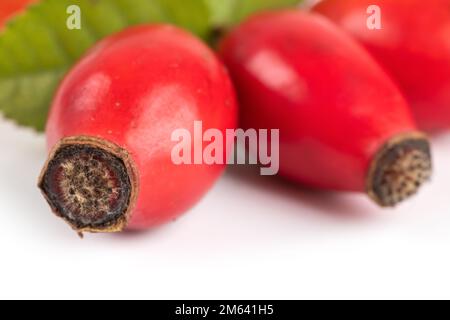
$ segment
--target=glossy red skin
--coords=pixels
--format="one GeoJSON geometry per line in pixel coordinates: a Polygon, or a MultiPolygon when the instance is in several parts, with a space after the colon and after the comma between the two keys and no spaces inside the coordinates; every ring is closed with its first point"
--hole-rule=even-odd
{"type": "Polygon", "coordinates": [[[1,0],[0,3],[0,29],[2,29],[4,25],[7,21],[9,19],[16,14],[20,12],[24,9],[30,4],[35,3],[38,1],[36,0],[1,0]]]}
{"type": "Polygon", "coordinates": [[[220,52],[231,74],[238,92],[241,108],[241,126],[248,128],[280,129],[280,174],[291,179],[313,187],[338,190],[361,191],[366,190],[366,178],[371,163],[378,150],[391,138],[399,134],[416,131],[414,121],[405,101],[396,86],[363,48],[333,24],[322,17],[297,10],[259,14],[253,17],[233,31],[221,44],[220,52]]]}
{"type": "Polygon", "coordinates": [[[435,0],[431,1],[415,0],[325,0],[314,9],[335,21],[363,44],[383,66],[400,86],[410,103],[419,126],[423,129],[432,132],[450,128],[450,0],[435,0]],[[381,7],[383,30],[370,30],[366,27],[367,13],[367,6],[375,4],[381,7]]]}
{"type": "Polygon", "coordinates": [[[70,136],[85,135],[99,137],[115,143],[129,151],[138,169],[140,191],[135,209],[128,227],[132,229],[142,229],[151,227],[173,219],[194,205],[212,185],[226,167],[222,165],[174,165],[171,160],[171,149],[177,143],[170,140],[173,130],[184,128],[190,130],[193,137],[193,124],[195,120],[202,120],[204,129],[215,128],[223,130],[236,127],[237,117],[237,107],[234,89],[223,65],[209,48],[192,35],[172,26],[155,25],[135,27],[108,38],[97,45],[81,60],[67,76],[59,89],[53,104],[47,127],[48,147],[52,148],[60,139],[70,136]]]}

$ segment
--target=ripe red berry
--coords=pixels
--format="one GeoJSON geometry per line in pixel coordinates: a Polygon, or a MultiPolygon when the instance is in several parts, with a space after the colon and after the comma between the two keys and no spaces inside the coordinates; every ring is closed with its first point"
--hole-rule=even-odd
{"type": "MultiPolygon", "coordinates": [[[[109,232],[120,231],[125,228],[140,229],[151,227],[175,218],[197,202],[224,170],[224,165],[175,165],[171,159],[171,152],[175,142],[171,141],[172,131],[183,128],[193,132],[194,121],[201,120],[205,129],[215,128],[223,132],[236,127],[237,107],[233,87],[224,67],[211,50],[199,40],[184,31],[171,26],[157,25],[135,27],[103,40],[84,57],[65,78],[54,100],[47,126],[48,144],[53,150],[41,176],[39,185],[54,212],[68,222],[78,232],[109,232]]],[[[199,142],[193,139],[193,145],[199,142]]]]}
{"type": "Polygon", "coordinates": [[[37,2],[37,0],[1,0],[0,5],[0,30],[7,21],[9,19],[13,16],[17,14],[26,7],[26,6],[31,4],[37,2]]]}
{"type": "Polygon", "coordinates": [[[232,75],[241,105],[241,125],[245,128],[280,129],[280,174],[286,177],[313,187],[349,191],[365,191],[381,206],[393,206],[417,191],[420,185],[429,178],[431,171],[429,143],[423,135],[418,133],[411,114],[401,94],[389,78],[362,47],[324,18],[296,10],[260,14],[251,18],[228,35],[221,45],[220,52],[232,75]]]}
{"type": "Polygon", "coordinates": [[[450,128],[450,0],[435,0],[431,1],[415,0],[325,0],[317,6],[315,10],[331,18],[362,43],[390,74],[399,85],[410,103],[420,128],[430,131],[435,131],[450,128]],[[367,28],[367,20],[372,18],[370,14],[375,12],[368,11],[369,5],[378,5],[381,16],[375,18],[380,18],[381,29],[367,28]]]}

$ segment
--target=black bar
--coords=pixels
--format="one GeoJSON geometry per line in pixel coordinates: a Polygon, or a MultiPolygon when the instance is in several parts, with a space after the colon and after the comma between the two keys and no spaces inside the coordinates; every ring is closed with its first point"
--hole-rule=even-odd
{"type": "Polygon", "coordinates": [[[152,301],[152,309],[163,319],[175,320],[196,319],[235,319],[239,320],[246,319],[294,319],[296,314],[298,314],[298,302],[294,301],[170,301],[152,301]]]}

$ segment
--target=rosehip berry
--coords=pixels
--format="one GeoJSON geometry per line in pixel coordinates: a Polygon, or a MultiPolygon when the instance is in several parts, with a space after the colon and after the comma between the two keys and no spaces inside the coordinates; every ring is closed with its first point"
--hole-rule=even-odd
{"type": "Polygon", "coordinates": [[[431,172],[430,148],[426,137],[417,131],[413,118],[403,97],[395,85],[364,49],[334,25],[320,16],[293,10],[259,14],[249,19],[229,34],[221,45],[220,52],[233,78],[241,105],[241,125],[246,128],[280,129],[280,174],[295,181],[318,188],[352,191],[365,191],[381,206],[393,206],[417,191],[422,183],[429,179],[431,172]]]}
{"type": "Polygon", "coordinates": [[[22,11],[27,5],[37,2],[37,0],[1,0],[0,5],[0,28],[1,30],[4,25],[8,19],[22,11]]]}
{"type": "MultiPolygon", "coordinates": [[[[108,38],[96,45],[68,74],[60,87],[54,100],[47,126],[48,145],[53,149],[41,176],[39,185],[54,212],[79,232],[113,232],[125,229],[141,229],[151,227],[173,219],[196,203],[224,170],[225,165],[175,165],[171,159],[171,150],[175,143],[170,139],[174,130],[185,129],[192,133],[195,120],[202,121],[204,129],[214,128],[224,133],[227,128],[235,129],[237,118],[237,108],[234,90],[225,68],[212,51],[198,39],[175,27],[164,25],[134,27],[108,38]]],[[[192,145],[199,143],[193,139],[192,145]]]]}
{"type": "Polygon", "coordinates": [[[325,15],[337,23],[363,44],[399,85],[410,103],[420,128],[432,132],[450,128],[450,0],[435,0],[431,1],[415,0],[381,0],[377,1],[365,0],[325,0],[314,9],[325,15]],[[378,19],[379,28],[367,28],[368,19],[378,19]],[[368,9],[372,5],[378,5],[379,12],[372,12],[368,9]]]}

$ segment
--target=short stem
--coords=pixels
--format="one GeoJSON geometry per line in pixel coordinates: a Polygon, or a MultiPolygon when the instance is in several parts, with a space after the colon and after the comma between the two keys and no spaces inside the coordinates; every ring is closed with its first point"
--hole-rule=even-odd
{"type": "Polygon", "coordinates": [[[53,150],[41,174],[39,181],[39,187],[55,214],[64,219],[77,233],[90,232],[120,232],[128,225],[137,197],[138,189],[136,169],[134,163],[126,150],[113,143],[100,138],[83,136],[78,136],[63,139],[53,150]]]}

